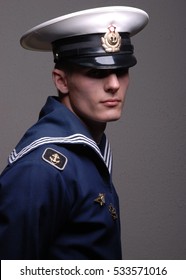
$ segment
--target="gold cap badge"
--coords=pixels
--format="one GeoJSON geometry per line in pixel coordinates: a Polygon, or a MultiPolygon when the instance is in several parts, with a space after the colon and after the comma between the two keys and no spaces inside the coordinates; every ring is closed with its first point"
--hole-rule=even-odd
{"type": "Polygon", "coordinates": [[[116,52],[120,50],[121,44],[121,37],[117,31],[116,30],[116,26],[112,25],[111,24],[108,28],[108,30],[104,36],[105,37],[101,37],[102,45],[106,52],[116,52]]]}

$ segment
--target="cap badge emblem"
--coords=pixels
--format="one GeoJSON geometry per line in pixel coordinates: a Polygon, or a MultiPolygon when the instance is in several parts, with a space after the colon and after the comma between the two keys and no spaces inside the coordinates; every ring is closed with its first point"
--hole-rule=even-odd
{"type": "Polygon", "coordinates": [[[114,25],[110,25],[108,28],[108,30],[104,36],[105,37],[101,37],[102,46],[105,50],[107,52],[116,52],[120,50],[121,44],[121,37],[117,31],[116,32],[116,27],[114,25]]]}
{"type": "Polygon", "coordinates": [[[100,206],[103,206],[105,203],[105,194],[101,193],[100,192],[98,196],[94,201],[100,204],[100,206]]]}

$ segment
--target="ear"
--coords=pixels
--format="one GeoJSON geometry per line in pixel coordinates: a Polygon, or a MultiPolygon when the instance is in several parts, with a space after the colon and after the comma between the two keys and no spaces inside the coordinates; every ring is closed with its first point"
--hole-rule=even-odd
{"type": "Polygon", "coordinates": [[[52,77],[55,85],[58,90],[62,93],[67,94],[69,90],[68,91],[68,86],[66,74],[63,70],[55,69],[54,69],[52,73],[52,77]]]}

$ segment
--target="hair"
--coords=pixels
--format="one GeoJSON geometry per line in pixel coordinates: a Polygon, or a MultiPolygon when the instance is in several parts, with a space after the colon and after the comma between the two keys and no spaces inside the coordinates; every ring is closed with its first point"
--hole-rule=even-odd
{"type": "Polygon", "coordinates": [[[60,62],[56,63],[54,67],[55,69],[62,70],[68,74],[68,75],[73,73],[77,71],[80,71],[78,70],[82,67],[77,65],[76,64],[65,61],[62,62],[61,60],[60,62]]]}

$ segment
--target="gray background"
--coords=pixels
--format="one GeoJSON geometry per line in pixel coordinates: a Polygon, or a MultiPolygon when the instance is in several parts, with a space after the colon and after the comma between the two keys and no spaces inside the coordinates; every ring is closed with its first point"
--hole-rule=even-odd
{"type": "Polygon", "coordinates": [[[185,77],[186,61],[185,57],[186,43],[186,19],[185,12],[186,4],[185,0],[149,0],[119,1],[54,0],[34,0],[30,1],[20,0],[0,0],[0,114],[0,171],[5,167],[8,154],[14,147],[26,129],[37,120],[38,113],[47,96],[56,94],[51,77],[51,73],[53,66],[52,55],[48,53],[29,52],[21,48],[19,44],[19,38],[28,29],[49,19],[71,12],[87,8],[110,5],[130,5],[146,10],[150,16],[150,22],[144,31],[134,37],[132,41],[135,46],[135,52],[138,59],[138,65],[131,70],[131,81],[124,112],[121,120],[108,125],[107,132],[111,142],[114,154],[114,172],[113,177],[120,197],[123,247],[124,259],[186,259],[186,155],[185,151],[186,141],[185,119],[186,113],[186,88],[185,77]]]}

